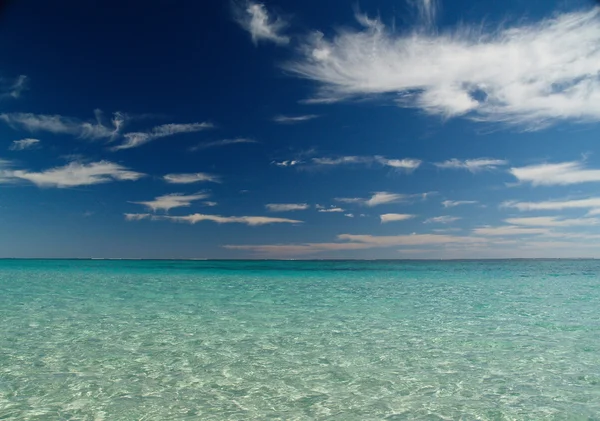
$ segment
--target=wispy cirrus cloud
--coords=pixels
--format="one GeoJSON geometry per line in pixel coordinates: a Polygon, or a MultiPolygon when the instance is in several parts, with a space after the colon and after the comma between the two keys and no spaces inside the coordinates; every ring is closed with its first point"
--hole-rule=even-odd
{"type": "Polygon", "coordinates": [[[477,159],[465,160],[452,159],[442,162],[438,163],[434,163],[435,166],[442,169],[462,169],[474,173],[480,172],[486,170],[496,170],[500,166],[508,165],[508,161],[499,159],[481,158],[477,159]]]}
{"type": "Polygon", "coordinates": [[[569,185],[590,182],[600,182],[600,170],[596,169],[587,169],[582,162],[565,162],[556,164],[549,163],[511,168],[509,172],[522,183],[529,183],[535,186],[569,185]]]}
{"type": "Polygon", "coordinates": [[[269,204],[265,205],[266,209],[272,212],[283,212],[294,211],[305,210],[309,209],[309,205],[305,203],[295,204],[291,204],[287,203],[289,204],[269,204]]]}
{"type": "Polygon", "coordinates": [[[14,79],[0,78],[0,98],[5,97],[15,98],[13,99],[19,98],[22,92],[27,89],[28,79],[27,75],[20,75],[14,79]]]}
{"type": "Polygon", "coordinates": [[[255,45],[262,41],[272,42],[279,45],[283,45],[288,44],[290,40],[288,36],[284,35],[283,32],[288,25],[286,21],[279,17],[271,15],[264,4],[247,0],[233,4],[233,11],[235,20],[247,31],[250,33],[252,40],[255,45]]]}
{"type": "Polygon", "coordinates": [[[324,207],[319,209],[318,208],[318,212],[323,213],[341,213],[345,212],[345,210],[341,208],[331,206],[333,207],[325,208],[324,207]]]}
{"type": "Polygon", "coordinates": [[[125,139],[122,143],[111,148],[111,150],[115,151],[127,149],[136,148],[157,139],[172,136],[179,134],[199,132],[209,129],[214,128],[213,123],[205,122],[200,123],[196,122],[197,123],[177,124],[166,124],[155,127],[149,131],[145,132],[134,132],[126,133],[123,135],[125,139]]]}
{"type": "Polygon", "coordinates": [[[495,227],[491,226],[486,226],[473,229],[473,233],[476,235],[485,236],[496,236],[533,235],[548,234],[550,231],[546,228],[535,228],[515,226],[499,226],[495,227]]]}
{"type": "Polygon", "coordinates": [[[505,219],[505,222],[511,225],[543,227],[575,227],[579,226],[588,227],[600,224],[600,219],[587,217],[581,218],[566,218],[558,216],[545,216],[541,217],[534,217],[512,218],[505,219]]]}
{"type": "Polygon", "coordinates": [[[195,214],[180,216],[171,216],[147,214],[125,214],[125,218],[130,221],[142,220],[147,219],[157,221],[166,221],[184,223],[195,224],[204,221],[211,221],[219,224],[234,223],[238,223],[253,226],[259,226],[263,225],[287,223],[288,224],[299,224],[304,222],[302,221],[283,218],[279,218],[260,216],[226,216],[201,214],[197,213],[195,214]]]}
{"type": "Polygon", "coordinates": [[[9,150],[16,151],[20,151],[28,149],[33,149],[39,146],[41,142],[39,139],[29,138],[24,138],[26,139],[17,140],[13,141],[9,147],[9,150]]]}
{"type": "Polygon", "coordinates": [[[135,181],[145,176],[144,174],[130,170],[124,166],[107,161],[99,161],[90,163],[72,162],[64,166],[52,168],[42,171],[16,170],[10,169],[2,170],[0,174],[0,182],[11,182],[28,181],[40,187],[46,187],[65,188],[101,184],[117,181],[135,181]]]}
{"type": "Polygon", "coordinates": [[[534,202],[504,201],[501,205],[501,207],[508,208],[514,208],[520,211],[543,211],[554,210],[577,209],[600,209],[600,197],[590,197],[592,198],[580,199],[568,199],[548,201],[534,202]]]}
{"type": "Polygon", "coordinates": [[[600,109],[594,105],[600,101],[600,80],[596,77],[600,70],[600,8],[559,14],[536,22],[505,25],[493,30],[481,24],[463,24],[450,31],[435,30],[426,16],[434,16],[434,2],[421,1],[422,18],[415,29],[404,31],[390,30],[379,20],[358,13],[357,18],[363,30],[341,30],[331,37],[317,31],[300,46],[300,56],[284,65],[285,69],[300,77],[318,82],[320,88],[313,102],[333,102],[351,98],[387,94],[398,94],[398,106],[420,109],[427,113],[448,118],[462,116],[478,121],[503,123],[529,130],[538,130],[560,121],[583,122],[600,120],[600,109]]]}
{"type": "Polygon", "coordinates": [[[362,164],[367,165],[378,164],[384,166],[390,167],[408,172],[411,172],[415,170],[422,164],[422,160],[404,158],[406,159],[389,159],[382,156],[376,156],[344,156],[332,158],[324,157],[317,157],[311,159],[312,164],[320,166],[329,166],[352,165],[362,164]]]}
{"type": "Polygon", "coordinates": [[[75,118],[58,115],[50,115],[26,113],[4,113],[0,114],[0,119],[11,127],[17,129],[21,129],[32,133],[43,132],[48,132],[54,134],[65,134],[80,138],[94,140],[115,138],[123,126],[125,115],[119,112],[114,113],[110,125],[105,124],[102,120],[102,112],[99,110],[95,110],[96,121],[83,121],[75,118]]]}
{"type": "Polygon", "coordinates": [[[249,138],[235,138],[231,139],[224,139],[215,141],[205,142],[198,145],[189,149],[192,151],[204,150],[205,149],[217,147],[221,147],[236,144],[253,144],[258,143],[257,141],[249,138]]]}
{"type": "Polygon", "coordinates": [[[405,214],[387,213],[389,214],[384,214],[380,215],[381,224],[382,223],[395,222],[408,220],[416,217],[416,215],[409,214],[405,214]]]}
{"type": "Polygon", "coordinates": [[[190,184],[202,182],[222,183],[221,177],[213,174],[205,173],[199,172],[201,173],[192,173],[170,174],[163,176],[164,181],[171,184],[190,184]]]}
{"type": "Polygon", "coordinates": [[[445,215],[442,216],[434,217],[425,220],[424,223],[428,224],[432,223],[443,224],[448,224],[459,220],[463,218],[459,217],[456,217],[445,215]]]}
{"type": "Polygon", "coordinates": [[[150,209],[154,212],[161,210],[167,212],[172,209],[182,207],[189,207],[193,202],[208,198],[210,195],[207,193],[198,193],[190,195],[186,195],[181,193],[173,193],[157,197],[153,200],[149,201],[131,201],[131,203],[142,205],[150,209]]]}
{"type": "Polygon", "coordinates": [[[283,161],[272,161],[271,163],[274,165],[281,167],[290,167],[298,165],[303,163],[302,161],[296,160],[287,160],[283,161]]]}
{"type": "Polygon", "coordinates": [[[464,205],[477,204],[480,202],[476,201],[458,201],[446,200],[442,202],[442,205],[446,208],[459,206],[464,205]]]}
{"type": "Polygon", "coordinates": [[[394,193],[386,192],[375,192],[371,197],[367,198],[335,198],[336,201],[343,203],[355,203],[363,205],[370,207],[386,204],[395,203],[408,200],[411,196],[403,194],[394,193]]]}
{"type": "Polygon", "coordinates": [[[291,116],[279,115],[273,118],[273,122],[274,121],[281,124],[292,124],[299,123],[312,120],[317,118],[320,116],[318,115],[311,114],[309,115],[301,115],[291,116]]]}

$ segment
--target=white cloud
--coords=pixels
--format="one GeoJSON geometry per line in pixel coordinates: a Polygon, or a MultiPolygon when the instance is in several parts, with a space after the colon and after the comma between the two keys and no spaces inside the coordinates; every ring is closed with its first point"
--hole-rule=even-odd
{"type": "Polygon", "coordinates": [[[21,75],[16,78],[12,80],[8,80],[0,77],[0,97],[10,97],[15,99],[20,97],[21,93],[28,88],[27,87],[28,77],[24,75],[21,75]]]}
{"type": "Polygon", "coordinates": [[[153,200],[149,201],[131,202],[129,203],[139,204],[147,207],[154,211],[163,210],[167,212],[171,209],[181,207],[189,207],[192,202],[205,199],[210,195],[206,193],[199,193],[191,195],[186,195],[179,193],[174,193],[157,197],[153,200]]]}
{"type": "Polygon", "coordinates": [[[206,122],[200,123],[176,124],[166,124],[155,127],[150,131],[146,132],[132,132],[124,134],[125,142],[110,149],[114,151],[135,148],[159,138],[171,136],[183,133],[190,133],[197,132],[213,128],[213,124],[206,122]]]}
{"type": "Polygon", "coordinates": [[[421,165],[422,161],[414,159],[387,159],[383,157],[375,156],[376,161],[383,165],[399,169],[403,169],[410,172],[416,169],[421,165]]]}
{"type": "Polygon", "coordinates": [[[294,160],[288,160],[284,161],[279,161],[281,162],[273,161],[272,164],[273,164],[280,167],[284,167],[295,166],[302,163],[302,161],[294,160]]]}
{"type": "Polygon", "coordinates": [[[26,113],[6,113],[0,114],[0,119],[13,128],[25,130],[32,133],[41,132],[47,132],[55,134],[66,134],[81,138],[95,140],[105,138],[113,138],[118,135],[120,129],[122,128],[124,120],[124,114],[116,112],[110,126],[104,124],[101,120],[102,114],[100,110],[95,110],[96,121],[92,122],[79,120],[74,118],[57,115],[49,115],[26,113]]]}
{"type": "Polygon", "coordinates": [[[270,211],[275,212],[281,212],[292,211],[305,210],[309,208],[309,205],[305,203],[301,203],[303,204],[268,204],[264,206],[270,211]]]}
{"type": "MultiPolygon", "coordinates": [[[[364,28],[359,31],[349,29],[338,31],[332,38],[316,31],[300,48],[301,56],[285,65],[286,69],[300,77],[316,81],[321,87],[314,102],[331,102],[353,97],[363,97],[389,93],[398,94],[400,106],[418,108],[430,114],[451,117],[464,115],[478,121],[498,122],[535,130],[563,120],[575,122],[600,121],[600,81],[597,76],[600,70],[600,8],[560,14],[537,22],[502,26],[494,31],[479,23],[471,25],[463,24],[452,30],[430,30],[427,26],[404,32],[390,31],[378,20],[361,15],[356,16],[364,28]]],[[[424,0],[422,9],[430,17],[435,9],[424,0]]]]}
{"type": "Polygon", "coordinates": [[[568,200],[545,201],[541,202],[526,202],[508,201],[501,204],[501,207],[514,208],[523,211],[536,211],[553,210],[576,209],[600,209],[600,198],[594,197],[592,198],[568,200]]]}
{"type": "Polygon", "coordinates": [[[154,215],[146,214],[139,214],[125,213],[124,215],[127,221],[135,221],[147,219],[151,219],[153,216],[154,215]]]}
{"type": "Polygon", "coordinates": [[[456,221],[461,219],[463,218],[445,215],[443,216],[433,217],[428,219],[423,222],[426,223],[435,223],[448,224],[456,221]]]}
{"type": "Polygon", "coordinates": [[[421,165],[422,161],[415,159],[388,159],[382,156],[342,156],[335,158],[312,158],[312,163],[316,165],[327,166],[349,165],[358,164],[370,165],[375,163],[397,169],[402,169],[407,172],[411,172],[418,168],[421,165]]]}
{"type": "Polygon", "coordinates": [[[373,162],[373,157],[349,156],[342,156],[344,157],[332,158],[312,158],[312,163],[319,165],[331,165],[329,166],[352,164],[369,164],[373,162]]]}
{"type": "Polygon", "coordinates": [[[567,219],[555,216],[549,217],[534,217],[512,218],[505,219],[505,222],[512,225],[534,226],[541,227],[562,227],[585,226],[592,226],[600,224],[600,219],[594,218],[579,218],[567,219]]]}
{"type": "Polygon", "coordinates": [[[386,192],[376,192],[369,198],[335,198],[334,200],[339,202],[346,203],[355,203],[364,205],[370,207],[378,206],[378,205],[401,202],[416,197],[426,199],[428,194],[415,194],[409,195],[386,192]]]}
{"type": "Polygon", "coordinates": [[[380,215],[380,217],[381,223],[385,223],[399,221],[403,221],[414,218],[415,216],[416,215],[407,214],[403,214],[387,213],[389,214],[384,214],[380,215]]]}
{"type": "Polygon", "coordinates": [[[421,234],[390,236],[356,235],[348,234],[342,234],[336,238],[342,242],[322,243],[284,244],[262,245],[229,245],[223,246],[228,249],[252,251],[259,254],[292,256],[309,255],[325,252],[338,251],[360,250],[376,248],[415,246],[454,245],[458,244],[477,245],[485,244],[489,241],[484,238],[457,236],[433,234],[421,234]]]}
{"type": "Polygon", "coordinates": [[[252,40],[255,45],[262,41],[269,41],[280,45],[289,44],[289,37],[282,34],[283,30],[287,27],[287,23],[279,17],[271,17],[264,4],[247,1],[243,4],[234,4],[234,16],[240,25],[251,34],[252,40]]]}
{"type": "Polygon", "coordinates": [[[312,114],[310,115],[306,115],[288,116],[280,115],[273,118],[273,121],[283,124],[291,124],[303,122],[315,119],[319,117],[320,116],[312,114]]]}
{"type": "Polygon", "coordinates": [[[189,184],[201,182],[206,182],[221,183],[221,177],[212,174],[204,173],[185,173],[183,174],[167,174],[162,178],[167,182],[173,184],[189,184]]]}
{"type": "Polygon", "coordinates": [[[568,185],[589,182],[600,182],[600,170],[586,169],[581,162],[563,162],[565,163],[550,164],[548,163],[517,168],[511,168],[510,173],[523,183],[530,183],[535,186],[568,185]]]}
{"type": "Polygon", "coordinates": [[[16,151],[20,151],[37,147],[40,143],[40,139],[26,138],[25,139],[17,140],[13,141],[9,147],[9,150],[16,151]]]}
{"type": "Polygon", "coordinates": [[[377,192],[370,198],[364,202],[366,206],[372,207],[384,204],[394,203],[405,200],[406,196],[407,195],[385,192],[377,192]]]}
{"type": "Polygon", "coordinates": [[[118,164],[106,161],[98,161],[100,162],[86,163],[72,162],[65,166],[52,168],[41,172],[33,172],[26,170],[12,170],[4,172],[4,177],[10,181],[25,180],[42,187],[54,187],[61,188],[100,184],[116,181],[134,181],[146,175],[144,174],[132,171],[118,164]]]}
{"type": "Polygon", "coordinates": [[[255,140],[246,138],[237,138],[233,139],[225,139],[221,140],[202,143],[190,149],[193,151],[197,151],[214,147],[220,147],[234,144],[253,143],[259,143],[255,140]]]}
{"type": "Polygon", "coordinates": [[[348,213],[346,214],[343,215],[349,218],[354,218],[354,214],[350,213],[348,213]]]}
{"type": "Polygon", "coordinates": [[[206,201],[202,203],[205,205],[211,207],[217,206],[218,204],[217,202],[211,201],[206,201]]]}
{"type": "Polygon", "coordinates": [[[338,201],[344,203],[362,203],[367,199],[359,198],[336,198],[333,200],[338,201]]]}
{"type": "Polygon", "coordinates": [[[495,170],[499,166],[507,165],[509,163],[504,160],[484,158],[477,158],[479,159],[465,160],[452,159],[444,162],[434,164],[436,167],[444,169],[463,169],[475,173],[486,170],[495,170]]]}
{"type": "Polygon", "coordinates": [[[155,221],[164,220],[173,222],[177,222],[195,224],[202,221],[211,221],[219,224],[230,223],[239,223],[254,226],[283,223],[298,224],[303,222],[301,221],[283,218],[279,218],[259,216],[231,216],[209,215],[196,213],[194,214],[183,216],[169,216],[161,215],[161,216],[146,214],[125,214],[125,218],[131,221],[135,220],[150,219],[155,221]]]}
{"type": "Polygon", "coordinates": [[[442,202],[442,205],[446,208],[450,207],[454,207],[462,205],[476,204],[480,202],[476,201],[458,201],[446,200],[442,202]]]}
{"type": "Polygon", "coordinates": [[[318,210],[318,212],[325,213],[338,213],[345,212],[345,210],[341,208],[337,207],[332,207],[328,208],[322,208],[318,210]]]}
{"type": "Polygon", "coordinates": [[[489,236],[533,235],[545,234],[549,233],[549,230],[545,228],[525,228],[517,226],[500,226],[496,227],[487,226],[483,227],[475,228],[473,231],[474,235],[489,236]]]}

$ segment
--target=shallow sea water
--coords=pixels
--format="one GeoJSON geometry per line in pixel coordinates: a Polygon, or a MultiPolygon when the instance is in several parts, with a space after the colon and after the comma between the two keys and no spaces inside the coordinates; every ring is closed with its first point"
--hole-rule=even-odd
{"type": "Polygon", "coordinates": [[[600,420],[600,262],[591,260],[443,262],[416,262],[116,261],[28,261],[0,260],[0,420],[420,420],[600,420]]]}

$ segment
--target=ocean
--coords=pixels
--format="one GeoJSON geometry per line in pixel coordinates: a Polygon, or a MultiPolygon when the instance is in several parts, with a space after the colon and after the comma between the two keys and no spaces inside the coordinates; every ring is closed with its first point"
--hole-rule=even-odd
{"type": "Polygon", "coordinates": [[[167,420],[600,420],[600,260],[432,261],[184,261],[0,260],[0,420],[148,421],[167,420]]]}

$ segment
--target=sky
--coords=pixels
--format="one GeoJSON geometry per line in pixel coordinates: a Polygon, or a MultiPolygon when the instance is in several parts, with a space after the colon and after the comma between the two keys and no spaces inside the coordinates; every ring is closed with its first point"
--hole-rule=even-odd
{"type": "Polygon", "coordinates": [[[600,257],[600,6],[592,0],[507,0],[503,1],[431,0],[307,0],[101,1],[97,0],[50,2],[26,0],[11,2],[0,12],[0,257],[148,258],[415,259],[600,257]]]}

